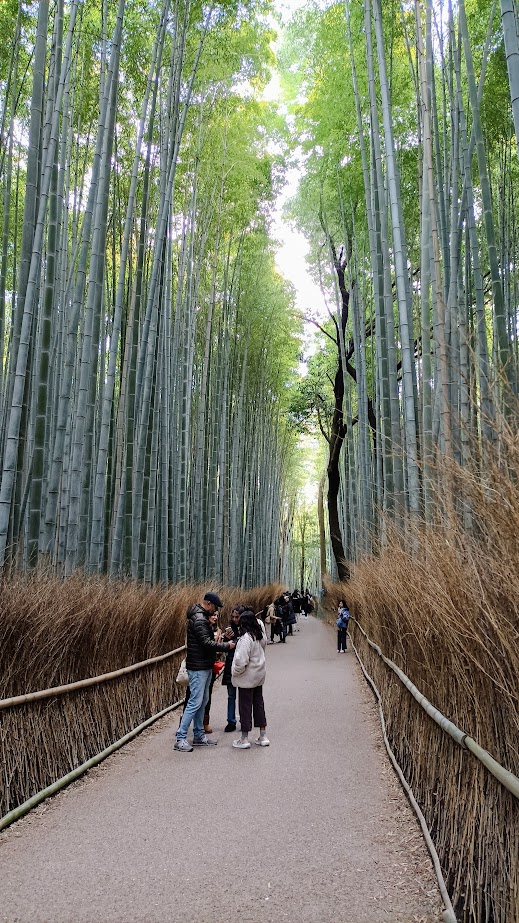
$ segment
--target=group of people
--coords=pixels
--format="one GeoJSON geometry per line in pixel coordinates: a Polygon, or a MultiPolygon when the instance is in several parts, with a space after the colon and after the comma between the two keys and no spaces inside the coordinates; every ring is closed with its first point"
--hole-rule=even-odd
{"type": "Polygon", "coordinates": [[[226,653],[221,682],[227,689],[227,724],[224,732],[235,732],[237,727],[236,706],[238,700],[241,735],[232,742],[235,749],[250,749],[249,735],[253,726],[259,729],[259,735],[254,743],[262,747],[270,746],[266,731],[267,724],[263,696],[263,686],[266,674],[265,647],[279,637],[280,643],[285,643],[287,635],[291,635],[299,613],[306,618],[315,606],[308,590],[303,594],[296,590],[291,594],[287,591],[258,614],[242,604],[235,606],[231,612],[228,626],[223,632],[218,626],[218,611],[223,605],[218,595],[212,592],[206,593],[201,603],[190,606],[187,615],[187,645],[186,666],[189,683],[184,704],[184,710],[176,735],[174,749],[181,752],[191,752],[195,747],[214,747],[218,742],[211,738],[210,709],[213,684],[223,667],[217,658],[217,654],[226,653]],[[187,740],[188,730],[193,723],[193,743],[187,740]],[[266,625],[270,625],[271,639],[267,640],[266,625]]]}
{"type": "Polygon", "coordinates": [[[270,626],[270,643],[274,643],[277,637],[279,643],[285,643],[287,635],[293,635],[294,626],[297,622],[297,617],[301,615],[307,618],[314,608],[314,601],[307,588],[303,594],[296,589],[291,595],[287,590],[275,600],[260,614],[265,624],[270,626]]]}
{"type": "Polygon", "coordinates": [[[265,730],[267,725],[263,697],[263,686],[266,674],[265,650],[267,639],[264,623],[248,608],[239,605],[231,611],[230,624],[223,632],[217,627],[217,612],[223,605],[216,593],[208,592],[200,603],[189,608],[187,616],[187,647],[186,666],[189,682],[183,714],[176,736],[174,749],[183,752],[190,752],[196,747],[210,747],[218,743],[210,737],[209,714],[210,696],[216,675],[214,668],[216,653],[225,652],[226,658],[222,681],[228,691],[227,732],[236,731],[236,698],[237,690],[241,730],[240,737],[232,742],[235,749],[250,749],[249,734],[254,726],[259,728],[259,735],[255,742],[260,747],[270,746],[265,730]],[[193,742],[189,743],[187,736],[191,722],[193,726],[193,742]]]}

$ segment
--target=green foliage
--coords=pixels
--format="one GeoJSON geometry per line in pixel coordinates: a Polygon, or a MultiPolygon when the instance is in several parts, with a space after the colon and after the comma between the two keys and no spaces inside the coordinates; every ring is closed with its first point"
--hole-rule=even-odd
{"type": "Polygon", "coordinates": [[[301,322],[294,315],[294,293],[291,285],[279,275],[275,267],[273,247],[263,231],[254,231],[245,235],[240,277],[239,314],[240,318],[240,332],[244,343],[247,343],[248,355],[249,382],[252,392],[260,382],[266,385],[273,401],[282,412],[286,409],[290,400],[291,391],[297,376],[297,365],[300,349],[301,322]]]}
{"type": "MultiPolygon", "coordinates": [[[[315,435],[320,429],[320,424],[327,435],[328,433],[334,406],[333,381],[337,370],[337,347],[326,335],[320,334],[316,339],[317,350],[307,359],[307,373],[300,381],[296,389],[292,393],[289,411],[293,426],[302,434],[315,435]]],[[[326,325],[331,335],[335,335],[333,325],[331,321],[326,325]]]]}
{"type": "MultiPolygon", "coordinates": [[[[301,147],[304,155],[305,172],[296,197],[292,200],[289,212],[310,240],[310,258],[316,278],[322,275],[327,256],[324,236],[319,216],[322,211],[329,231],[337,243],[344,241],[346,232],[351,237],[353,215],[357,234],[365,237],[365,198],[344,4],[336,3],[322,11],[310,6],[298,13],[286,31],[279,59],[283,72],[283,88],[295,119],[295,136],[302,139],[301,147]]],[[[414,92],[398,5],[393,3],[393,16],[389,15],[388,5],[384,4],[385,26],[389,30],[392,49],[391,68],[394,125],[404,181],[404,211],[414,236],[418,236],[419,214],[416,208],[416,180],[418,165],[414,92]]],[[[351,26],[359,90],[365,111],[367,103],[367,81],[362,9],[360,4],[350,4],[351,26]]],[[[364,124],[368,148],[369,119],[364,124]]],[[[367,263],[365,250],[360,256],[367,263]]],[[[330,276],[323,275],[330,284],[330,276]]]]}
{"type": "Polygon", "coordinates": [[[240,85],[248,95],[263,88],[270,78],[270,69],[274,60],[270,46],[274,33],[265,21],[261,22],[261,14],[266,10],[266,4],[251,4],[245,13],[242,8],[242,16],[234,17],[228,16],[219,18],[218,27],[210,30],[205,41],[203,62],[199,74],[199,81],[202,86],[220,94],[233,85],[240,85]]]}
{"type": "MultiPolygon", "coordinates": [[[[2,0],[0,6],[0,97],[3,97],[3,92],[6,87],[13,48],[13,38],[15,34],[20,4],[18,0],[2,0]]],[[[24,41],[20,42],[21,47],[32,40],[33,21],[28,11],[22,8],[21,19],[21,31],[23,29],[24,41]]]]}

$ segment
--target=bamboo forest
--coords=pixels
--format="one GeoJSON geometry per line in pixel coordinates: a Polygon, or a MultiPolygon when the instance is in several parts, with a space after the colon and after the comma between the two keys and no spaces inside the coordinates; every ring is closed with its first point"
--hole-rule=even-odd
{"type": "MultiPolygon", "coordinates": [[[[519,3],[511,0],[0,0],[0,572],[6,600],[28,586],[98,585],[158,594],[195,585],[249,591],[296,586],[332,611],[343,597],[363,630],[436,706],[511,772],[518,772],[517,672],[519,668],[519,3]]],[[[475,769],[462,783],[482,799],[468,808],[462,849],[454,833],[459,796],[455,777],[441,780],[426,755],[436,750],[457,767],[450,748],[400,703],[389,679],[382,697],[395,708],[388,729],[430,824],[455,908],[464,923],[511,923],[519,918],[517,795],[496,788],[494,813],[482,809],[486,782],[475,769]],[[410,756],[411,739],[422,752],[419,772],[410,756]]],[[[14,695],[114,668],[86,661],[80,674],[35,675],[0,688],[0,695],[14,695]]],[[[120,666],[165,652],[160,648],[121,655],[120,666]]]]}
{"type": "Polygon", "coordinates": [[[299,435],[313,429],[328,445],[325,496],[333,572],[347,578],[350,563],[378,546],[392,525],[405,534],[409,523],[459,516],[469,526],[472,504],[456,486],[455,465],[485,472],[491,459],[502,456],[502,437],[513,416],[519,362],[517,316],[517,123],[519,119],[517,8],[510,3],[350,3],[297,9],[274,59],[275,9],[267,3],[89,3],[6,3],[1,9],[1,110],[2,248],[0,277],[1,413],[0,561],[28,570],[44,563],[67,575],[80,568],[165,582],[212,577],[243,585],[289,576],[294,560],[290,537],[297,535],[299,435]],[[291,157],[300,163],[301,181],[286,213],[309,240],[309,266],[323,293],[312,322],[321,329],[321,339],[303,374],[297,372],[305,319],[295,310],[294,289],[277,268],[271,213],[291,157]],[[276,66],[282,89],[276,102],[265,102],[263,90],[276,66]]]}

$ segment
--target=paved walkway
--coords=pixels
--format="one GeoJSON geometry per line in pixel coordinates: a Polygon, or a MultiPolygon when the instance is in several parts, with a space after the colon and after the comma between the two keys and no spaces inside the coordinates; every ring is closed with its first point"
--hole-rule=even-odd
{"type": "Polygon", "coordinates": [[[237,751],[230,746],[234,735],[225,734],[226,689],[215,687],[211,719],[218,748],[182,754],[171,749],[179,713],[165,719],[77,783],[0,835],[0,923],[280,923],[437,923],[440,901],[430,862],[413,815],[394,778],[383,750],[374,705],[351,651],[337,656],[334,631],[310,617],[287,643],[268,646],[265,697],[271,747],[237,751]]]}

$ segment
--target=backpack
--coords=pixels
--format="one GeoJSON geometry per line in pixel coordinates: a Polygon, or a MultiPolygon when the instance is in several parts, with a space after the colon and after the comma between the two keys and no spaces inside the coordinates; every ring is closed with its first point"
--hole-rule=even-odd
{"type": "Polygon", "coordinates": [[[350,617],[349,610],[346,608],[342,608],[339,616],[337,620],[337,627],[342,628],[347,628],[350,617]]]}

